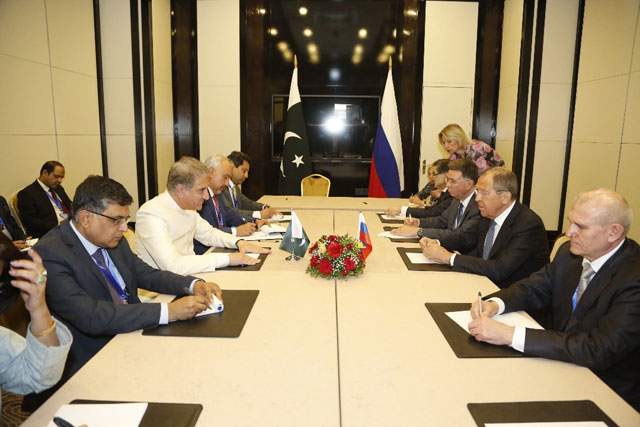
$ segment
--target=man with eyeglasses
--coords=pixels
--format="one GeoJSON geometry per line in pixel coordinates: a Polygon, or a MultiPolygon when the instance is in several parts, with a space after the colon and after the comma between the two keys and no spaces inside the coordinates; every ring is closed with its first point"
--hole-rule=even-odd
{"type": "Polygon", "coordinates": [[[419,219],[415,218],[405,221],[405,225],[393,230],[392,234],[409,237],[428,237],[436,240],[445,248],[465,253],[475,248],[477,240],[477,227],[481,217],[475,199],[475,186],[478,179],[478,169],[474,162],[466,158],[462,158],[449,163],[449,170],[447,174],[447,188],[450,195],[454,199],[446,210],[440,216],[419,219]]]}
{"type": "Polygon", "coordinates": [[[40,171],[40,175],[33,183],[21,190],[18,194],[18,214],[22,223],[26,229],[27,234],[35,238],[40,238],[50,230],[68,218],[70,214],[71,201],[61,184],[65,176],[65,167],[58,161],[51,160],[44,163],[40,171]]]}
{"type": "Polygon", "coordinates": [[[540,217],[525,205],[517,201],[518,183],[514,173],[502,167],[494,167],[484,172],[478,180],[475,200],[482,216],[490,221],[482,220],[478,227],[477,247],[472,251],[463,255],[454,253],[441,246],[434,239],[423,237],[420,242],[423,253],[426,257],[452,266],[454,271],[470,273],[486,276],[500,288],[504,288],[517,281],[528,277],[549,262],[549,250],[545,227],[540,217]]]}
{"type": "MultiPolygon", "coordinates": [[[[55,316],[68,326],[73,336],[73,342],[60,385],[69,378],[92,357],[116,334],[154,327],[175,320],[189,319],[207,308],[214,294],[221,299],[221,291],[218,285],[189,276],[184,276],[150,267],[133,253],[123,236],[130,218],[129,207],[133,199],[122,185],[111,179],[99,176],[91,176],[78,186],[72,208],[72,218],[49,232],[35,245],[47,269],[48,285],[46,291],[46,298],[49,308],[55,316]],[[166,294],[177,295],[194,294],[169,303],[141,304],[137,294],[138,287],[166,294]]],[[[38,395],[27,398],[27,409],[32,410],[47,397],[38,395]]]]}

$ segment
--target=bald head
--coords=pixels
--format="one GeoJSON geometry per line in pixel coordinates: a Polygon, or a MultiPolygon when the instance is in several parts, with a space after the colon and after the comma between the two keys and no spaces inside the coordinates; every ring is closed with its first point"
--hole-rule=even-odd
{"type": "Polygon", "coordinates": [[[588,209],[592,212],[593,218],[603,225],[619,224],[623,227],[625,236],[628,233],[633,219],[632,211],[624,197],[613,190],[602,188],[581,192],[576,198],[573,205],[575,207],[580,205],[588,209]]]}

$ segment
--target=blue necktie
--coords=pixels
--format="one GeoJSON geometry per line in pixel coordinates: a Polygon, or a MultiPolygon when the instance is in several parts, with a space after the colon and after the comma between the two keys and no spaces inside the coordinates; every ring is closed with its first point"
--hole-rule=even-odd
{"type": "Polygon", "coordinates": [[[496,224],[497,223],[493,220],[492,220],[485,239],[483,251],[483,259],[487,260],[489,257],[494,240],[494,236],[496,224]]]}
{"type": "Polygon", "coordinates": [[[95,260],[103,275],[107,281],[110,285],[116,292],[119,297],[120,301],[114,298],[114,303],[127,303],[128,296],[126,290],[122,288],[120,284],[108,268],[101,248],[99,248],[90,256],[95,260]]]}
{"type": "Polygon", "coordinates": [[[464,205],[460,202],[454,226],[454,229],[458,228],[460,224],[464,211],[464,205]]]}

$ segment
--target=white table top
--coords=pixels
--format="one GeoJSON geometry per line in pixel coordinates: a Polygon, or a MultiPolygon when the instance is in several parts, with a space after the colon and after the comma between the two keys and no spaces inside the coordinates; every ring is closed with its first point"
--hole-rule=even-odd
{"type": "MultiPolygon", "coordinates": [[[[383,225],[373,211],[364,213],[374,248],[362,277],[336,283],[304,274],[309,256],[295,264],[284,260],[286,253],[274,248],[260,272],[220,271],[202,276],[220,284],[223,289],[260,289],[260,294],[240,338],[142,337],[140,331],[117,336],[46,403],[26,421],[25,426],[40,426],[49,421],[59,406],[77,398],[88,399],[202,403],[205,407],[198,421],[199,426],[242,426],[246,425],[291,426],[308,425],[331,426],[413,426],[436,425],[469,426],[476,425],[466,407],[468,402],[559,400],[591,399],[620,426],[640,426],[640,415],[587,369],[561,362],[533,358],[457,359],[425,307],[424,302],[470,302],[479,290],[485,295],[498,289],[487,278],[459,273],[407,271],[395,248],[402,246],[419,246],[414,243],[393,243],[377,236],[383,225]],[[128,366],[114,371],[113,366],[128,366]]],[[[299,210],[298,215],[312,242],[325,233],[357,233],[358,210],[299,210]]],[[[260,242],[264,246],[278,247],[276,242],[260,242]]]]}

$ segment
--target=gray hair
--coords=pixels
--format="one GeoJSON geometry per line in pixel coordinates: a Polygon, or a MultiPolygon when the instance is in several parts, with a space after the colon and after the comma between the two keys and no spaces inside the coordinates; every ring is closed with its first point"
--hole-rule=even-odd
{"type": "Polygon", "coordinates": [[[625,236],[629,231],[633,218],[633,213],[626,199],[618,193],[612,190],[604,188],[597,188],[599,189],[588,190],[577,195],[574,201],[573,206],[583,205],[589,203],[593,205],[597,221],[602,225],[607,225],[617,223],[623,227],[625,236]]]}
{"type": "Polygon", "coordinates": [[[204,162],[207,168],[212,168],[215,170],[219,170],[220,166],[221,166],[228,163],[232,165],[234,164],[225,156],[219,154],[215,154],[213,155],[208,157],[204,162]]]}
{"type": "Polygon", "coordinates": [[[187,189],[191,189],[194,185],[196,180],[204,176],[208,177],[209,172],[207,167],[200,161],[192,157],[184,156],[171,166],[168,177],[167,184],[167,188],[169,192],[174,192],[179,184],[187,189]]]}
{"type": "Polygon", "coordinates": [[[511,171],[503,167],[492,167],[484,172],[482,175],[492,176],[493,187],[496,192],[506,191],[511,194],[511,200],[516,200],[518,193],[518,184],[516,175],[511,171]]]}

